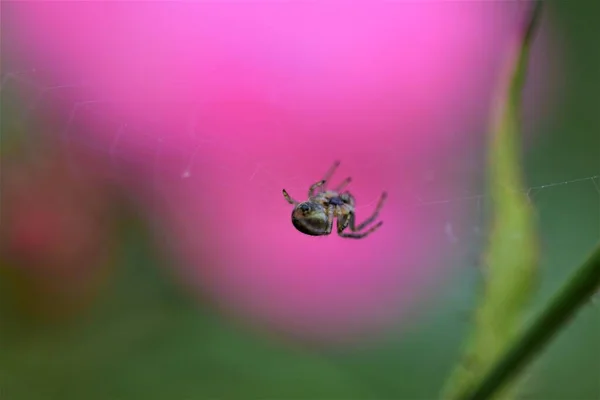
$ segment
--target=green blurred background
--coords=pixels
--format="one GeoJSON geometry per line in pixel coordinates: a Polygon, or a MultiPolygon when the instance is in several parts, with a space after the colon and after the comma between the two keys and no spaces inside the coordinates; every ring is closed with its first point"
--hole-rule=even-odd
{"type": "MultiPolygon", "coordinates": [[[[50,323],[30,320],[15,310],[11,295],[14,291],[5,274],[0,277],[0,400],[89,399],[435,399],[461,353],[464,338],[470,326],[469,315],[475,304],[481,272],[477,260],[483,243],[472,243],[471,256],[457,257],[460,268],[415,318],[377,340],[344,349],[308,346],[254,331],[189,298],[165,267],[167,258],[157,252],[145,225],[131,216],[121,221],[118,256],[109,281],[82,318],[50,323]]],[[[541,308],[600,239],[600,112],[598,97],[600,90],[600,53],[597,45],[600,29],[597,20],[600,2],[551,2],[550,11],[562,38],[561,62],[565,76],[558,108],[543,136],[527,149],[525,167],[530,195],[538,210],[542,243],[542,273],[533,311],[541,308]]],[[[600,400],[600,303],[586,307],[529,370],[522,398],[546,400],[600,400]]],[[[14,108],[14,98],[2,92],[2,113],[14,108]]],[[[473,212],[473,225],[483,229],[482,217],[473,212]]],[[[3,138],[8,122],[3,117],[3,138]]]]}

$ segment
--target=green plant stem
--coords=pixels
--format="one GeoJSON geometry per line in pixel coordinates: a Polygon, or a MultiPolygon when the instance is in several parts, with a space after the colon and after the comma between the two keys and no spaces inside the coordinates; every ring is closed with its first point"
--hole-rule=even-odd
{"type": "Polygon", "coordinates": [[[534,322],[489,372],[474,391],[462,397],[466,400],[475,400],[486,399],[522,369],[530,359],[544,347],[549,341],[576,313],[581,307],[587,303],[600,287],[600,243],[587,260],[573,275],[534,322]]]}

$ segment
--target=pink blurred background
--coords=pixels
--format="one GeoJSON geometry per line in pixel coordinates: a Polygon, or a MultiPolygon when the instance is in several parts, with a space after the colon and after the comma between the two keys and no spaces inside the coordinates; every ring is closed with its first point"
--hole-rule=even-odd
{"type": "MultiPolygon", "coordinates": [[[[58,98],[65,115],[63,141],[92,147],[106,158],[107,174],[129,187],[156,224],[157,235],[174,255],[174,264],[188,285],[211,295],[215,302],[240,315],[299,336],[342,339],[400,320],[449,273],[446,260],[457,244],[448,238],[447,223],[428,207],[418,207],[418,202],[467,195],[473,177],[463,174],[482,159],[481,146],[498,75],[529,4],[520,2],[202,2],[16,2],[5,5],[4,13],[11,15],[2,32],[12,46],[6,53],[15,71],[28,71],[53,99],[58,98]],[[377,233],[358,241],[336,237],[307,237],[296,231],[290,221],[291,208],[280,195],[283,188],[302,201],[310,185],[319,180],[335,159],[343,161],[334,180],[352,176],[351,192],[358,198],[357,220],[369,216],[383,189],[390,195],[380,217],[385,223],[377,233]]],[[[539,116],[549,74],[543,40],[537,43],[528,95],[539,116]]],[[[467,223],[457,204],[449,206],[458,231],[467,223]]]]}

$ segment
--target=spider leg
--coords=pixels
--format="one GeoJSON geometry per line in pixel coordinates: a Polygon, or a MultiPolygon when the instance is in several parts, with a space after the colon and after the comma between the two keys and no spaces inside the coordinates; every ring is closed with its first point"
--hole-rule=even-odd
{"type": "Polygon", "coordinates": [[[349,225],[353,214],[348,214],[350,215],[341,216],[337,218],[337,231],[339,235],[342,235],[342,233],[349,225]]]}
{"type": "Polygon", "coordinates": [[[362,232],[356,232],[355,223],[355,215],[353,211],[350,211],[350,213],[338,218],[337,223],[337,232],[340,237],[356,239],[360,239],[365,237],[374,232],[380,227],[381,227],[384,221],[380,221],[376,224],[366,231],[362,232]],[[349,227],[350,227],[353,232],[344,232],[344,230],[349,227]]]}
{"type": "Polygon", "coordinates": [[[350,233],[342,232],[338,231],[339,236],[346,238],[361,239],[376,231],[383,223],[383,221],[379,221],[379,222],[366,231],[357,233],[350,233]]]}
{"type": "Polygon", "coordinates": [[[299,204],[299,202],[290,197],[290,196],[284,188],[282,191],[284,197],[287,201],[289,203],[293,205],[299,204]]]}
{"type": "Polygon", "coordinates": [[[317,189],[323,187],[323,184],[324,186],[326,182],[325,180],[321,180],[321,181],[314,183],[316,184],[311,185],[309,189],[308,194],[309,199],[313,198],[317,189]]]}
{"type": "MultiPolygon", "coordinates": [[[[366,226],[372,223],[377,217],[381,209],[382,208],[387,197],[387,193],[383,192],[378,203],[376,208],[372,215],[366,220],[357,226],[355,226],[355,218],[354,214],[351,215],[350,220],[350,229],[354,232],[363,230],[366,226]]],[[[377,225],[380,226],[381,222],[377,225]]]]}
{"type": "MultiPolygon", "coordinates": [[[[339,166],[340,165],[340,161],[338,160],[336,160],[330,168],[325,174],[323,178],[323,181],[327,182],[330,181],[331,178],[336,170],[339,166]]],[[[326,189],[326,185],[323,185],[321,189],[321,192],[324,192],[326,189]]]]}
{"type": "Polygon", "coordinates": [[[331,233],[333,229],[334,215],[335,206],[331,205],[329,205],[327,209],[327,218],[328,224],[325,235],[329,235],[331,233]]]}
{"type": "Polygon", "coordinates": [[[334,190],[337,192],[339,192],[349,184],[352,180],[352,178],[350,177],[348,177],[338,185],[334,190]]]}

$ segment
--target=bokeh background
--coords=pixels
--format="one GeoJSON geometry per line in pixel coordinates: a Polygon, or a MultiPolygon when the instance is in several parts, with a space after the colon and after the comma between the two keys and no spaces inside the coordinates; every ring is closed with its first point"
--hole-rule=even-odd
{"type": "MultiPolygon", "coordinates": [[[[486,240],[486,198],[483,165],[486,112],[505,49],[523,14],[519,4],[468,2],[425,9],[413,4],[412,15],[441,23],[459,14],[465,25],[451,25],[437,36],[465,27],[444,45],[482,33],[460,52],[461,59],[445,78],[416,80],[415,68],[425,64],[433,75],[443,58],[434,32],[406,52],[422,56],[396,75],[389,66],[378,69],[361,60],[360,67],[338,68],[343,79],[335,80],[336,64],[273,64],[268,56],[270,71],[291,70],[290,75],[276,76],[284,88],[261,97],[261,56],[247,55],[253,68],[239,70],[239,63],[228,64],[238,86],[223,80],[201,88],[212,96],[226,86],[230,91],[216,103],[203,104],[193,122],[184,118],[187,105],[172,102],[190,90],[149,86],[172,100],[141,124],[137,116],[148,108],[113,107],[113,103],[76,107],[87,84],[106,97],[112,94],[147,96],[136,87],[179,64],[159,65],[133,84],[102,73],[103,68],[130,72],[126,64],[87,65],[87,81],[77,78],[68,56],[95,53],[83,24],[74,54],[60,44],[60,31],[35,52],[47,9],[38,9],[37,32],[22,25],[23,12],[12,2],[2,12],[2,250],[0,262],[0,399],[234,398],[359,399],[435,399],[460,353],[483,274],[480,259],[486,240]],[[298,198],[335,158],[342,158],[339,179],[351,173],[364,216],[385,188],[398,200],[391,201],[379,236],[351,244],[335,237],[310,240],[293,231],[280,190],[284,186],[298,198]],[[286,80],[324,71],[331,82],[315,80],[326,88],[316,94],[286,80]],[[48,72],[43,60],[54,51],[66,56],[47,58],[69,66],[58,73],[48,72]],[[186,131],[202,131],[199,155],[189,149],[198,143],[184,139],[186,131]],[[412,81],[405,97],[377,92],[380,87],[402,88],[412,81]],[[356,77],[371,67],[383,75],[377,79],[356,77]],[[367,114],[355,113],[373,98],[367,114]],[[175,140],[163,132],[176,126],[175,140]],[[460,75],[459,65],[469,66],[468,75],[460,75]],[[335,104],[345,104],[352,112],[339,111],[335,104]],[[374,126],[378,140],[367,141],[374,126]],[[97,77],[109,77],[104,83],[95,87],[97,77]]],[[[526,113],[525,167],[529,197],[537,207],[542,241],[542,274],[532,313],[540,308],[600,238],[600,123],[595,100],[600,84],[600,56],[593,45],[600,30],[593,19],[600,6],[562,2],[548,6],[550,19],[537,45],[526,113]]],[[[522,397],[536,399],[600,399],[600,307],[588,306],[531,369],[522,397]]],[[[403,66],[407,59],[374,52],[375,61],[403,66]]],[[[116,27],[128,27],[128,19],[105,11],[116,27]]],[[[318,37],[308,40],[306,54],[320,42],[318,37]]],[[[173,43],[166,41],[157,46],[167,53],[173,43]]],[[[425,29],[398,31],[400,37],[425,29]]],[[[343,47],[337,57],[348,59],[343,47]]],[[[355,47],[369,49],[362,41],[355,47]]]]}

